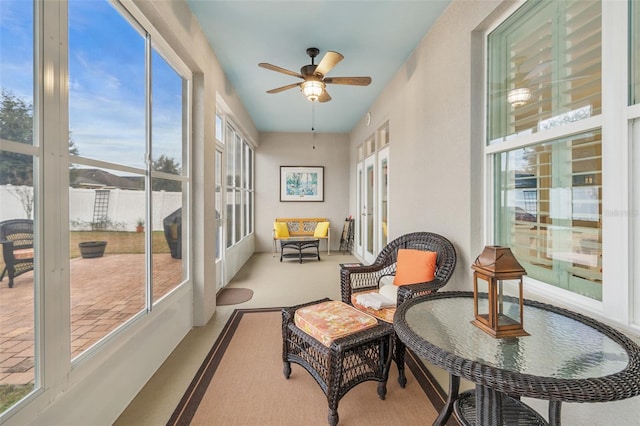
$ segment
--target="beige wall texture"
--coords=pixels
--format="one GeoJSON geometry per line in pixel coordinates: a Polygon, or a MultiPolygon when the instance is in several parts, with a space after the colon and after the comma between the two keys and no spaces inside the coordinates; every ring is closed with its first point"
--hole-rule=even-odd
{"type": "Polygon", "coordinates": [[[482,203],[482,158],[478,154],[482,147],[482,129],[476,125],[478,112],[471,109],[471,99],[482,94],[475,89],[477,77],[482,74],[481,49],[476,49],[473,35],[485,19],[501,3],[497,1],[459,1],[451,4],[400,69],[370,109],[372,117],[368,127],[363,119],[350,133],[350,209],[355,210],[356,199],[355,176],[357,147],[388,119],[390,138],[389,180],[389,239],[409,232],[428,231],[442,234],[452,241],[459,256],[456,271],[446,289],[470,289],[472,284],[470,266],[482,247],[481,223],[482,203]]]}
{"type": "MultiPolygon", "coordinates": [[[[273,251],[272,233],[273,225],[275,217],[327,217],[331,223],[331,242],[332,250],[338,250],[344,219],[350,214],[348,201],[349,159],[349,142],[347,134],[316,134],[313,139],[310,133],[277,133],[260,133],[260,147],[256,150],[255,171],[255,206],[255,247],[258,252],[273,251]],[[324,166],[324,202],[281,202],[279,196],[280,174],[280,166],[324,166]]],[[[325,246],[321,241],[321,250],[325,246]]]]}

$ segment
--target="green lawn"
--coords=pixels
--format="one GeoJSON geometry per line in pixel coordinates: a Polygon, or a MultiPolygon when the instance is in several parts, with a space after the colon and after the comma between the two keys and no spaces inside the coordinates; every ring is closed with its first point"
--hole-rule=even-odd
{"type": "MultiPolygon", "coordinates": [[[[102,240],[107,241],[106,254],[121,254],[144,253],[145,242],[143,233],[116,231],[72,231],[70,234],[70,258],[75,258],[80,257],[80,252],[78,246],[78,242],[102,240]]],[[[165,238],[163,231],[153,231],[153,253],[169,253],[170,250],[165,238]]],[[[4,261],[0,255],[0,271],[4,270],[4,261]]]]}
{"type": "MultiPolygon", "coordinates": [[[[106,254],[121,254],[144,253],[145,242],[144,233],[113,231],[72,231],[70,234],[70,258],[80,257],[80,252],[78,246],[79,242],[102,240],[107,241],[106,254]]],[[[153,231],[153,253],[169,253],[170,251],[163,232],[161,231],[153,231]]]]}

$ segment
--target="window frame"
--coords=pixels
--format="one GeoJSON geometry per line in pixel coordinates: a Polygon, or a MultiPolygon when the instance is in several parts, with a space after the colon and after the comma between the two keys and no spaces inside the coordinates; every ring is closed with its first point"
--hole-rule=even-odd
{"type": "MultiPolygon", "coordinates": [[[[519,2],[506,10],[494,23],[483,32],[483,132],[481,141],[483,161],[483,243],[492,244],[495,238],[494,219],[494,155],[551,140],[597,129],[602,129],[602,189],[602,233],[603,293],[601,302],[564,290],[525,276],[525,289],[530,296],[559,304],[613,321],[636,333],[640,332],[640,272],[632,268],[634,261],[633,241],[636,247],[640,247],[640,226],[633,226],[635,214],[629,214],[632,207],[632,193],[637,201],[640,196],[640,188],[633,186],[632,161],[637,165],[640,160],[640,154],[633,160],[631,145],[632,134],[630,130],[634,119],[640,118],[640,105],[627,106],[628,80],[628,26],[629,18],[628,3],[602,1],[602,50],[601,54],[602,70],[602,112],[598,115],[560,127],[504,140],[498,143],[487,144],[488,125],[487,116],[488,89],[486,76],[488,64],[488,35],[525,3],[519,2]],[[635,240],[631,240],[630,233],[635,228],[635,240]]],[[[635,260],[640,255],[636,249],[635,260]]]]}

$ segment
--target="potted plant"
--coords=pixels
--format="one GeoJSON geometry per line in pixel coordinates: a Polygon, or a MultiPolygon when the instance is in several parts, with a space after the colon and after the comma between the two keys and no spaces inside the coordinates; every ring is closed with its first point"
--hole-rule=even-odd
{"type": "Polygon", "coordinates": [[[137,232],[144,232],[144,219],[140,218],[137,220],[136,231],[137,232]]]}
{"type": "Polygon", "coordinates": [[[103,257],[107,243],[107,241],[100,241],[90,241],[82,242],[78,243],[78,244],[82,258],[92,258],[103,257]]]}

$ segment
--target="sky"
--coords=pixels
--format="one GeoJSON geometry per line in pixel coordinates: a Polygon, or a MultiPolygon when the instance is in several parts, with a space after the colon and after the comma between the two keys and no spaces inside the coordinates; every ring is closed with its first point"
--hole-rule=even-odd
{"type": "MultiPolygon", "coordinates": [[[[132,167],[144,168],[145,112],[145,41],[143,33],[134,28],[111,4],[104,0],[69,0],[69,64],[69,126],[72,139],[79,150],[80,156],[132,167]]],[[[33,65],[34,61],[33,34],[33,3],[28,0],[0,0],[0,86],[32,105],[34,92],[33,65]]],[[[152,111],[153,159],[163,154],[172,158],[181,166],[183,162],[181,153],[182,125],[182,79],[154,48],[152,56],[152,111]]]]}

